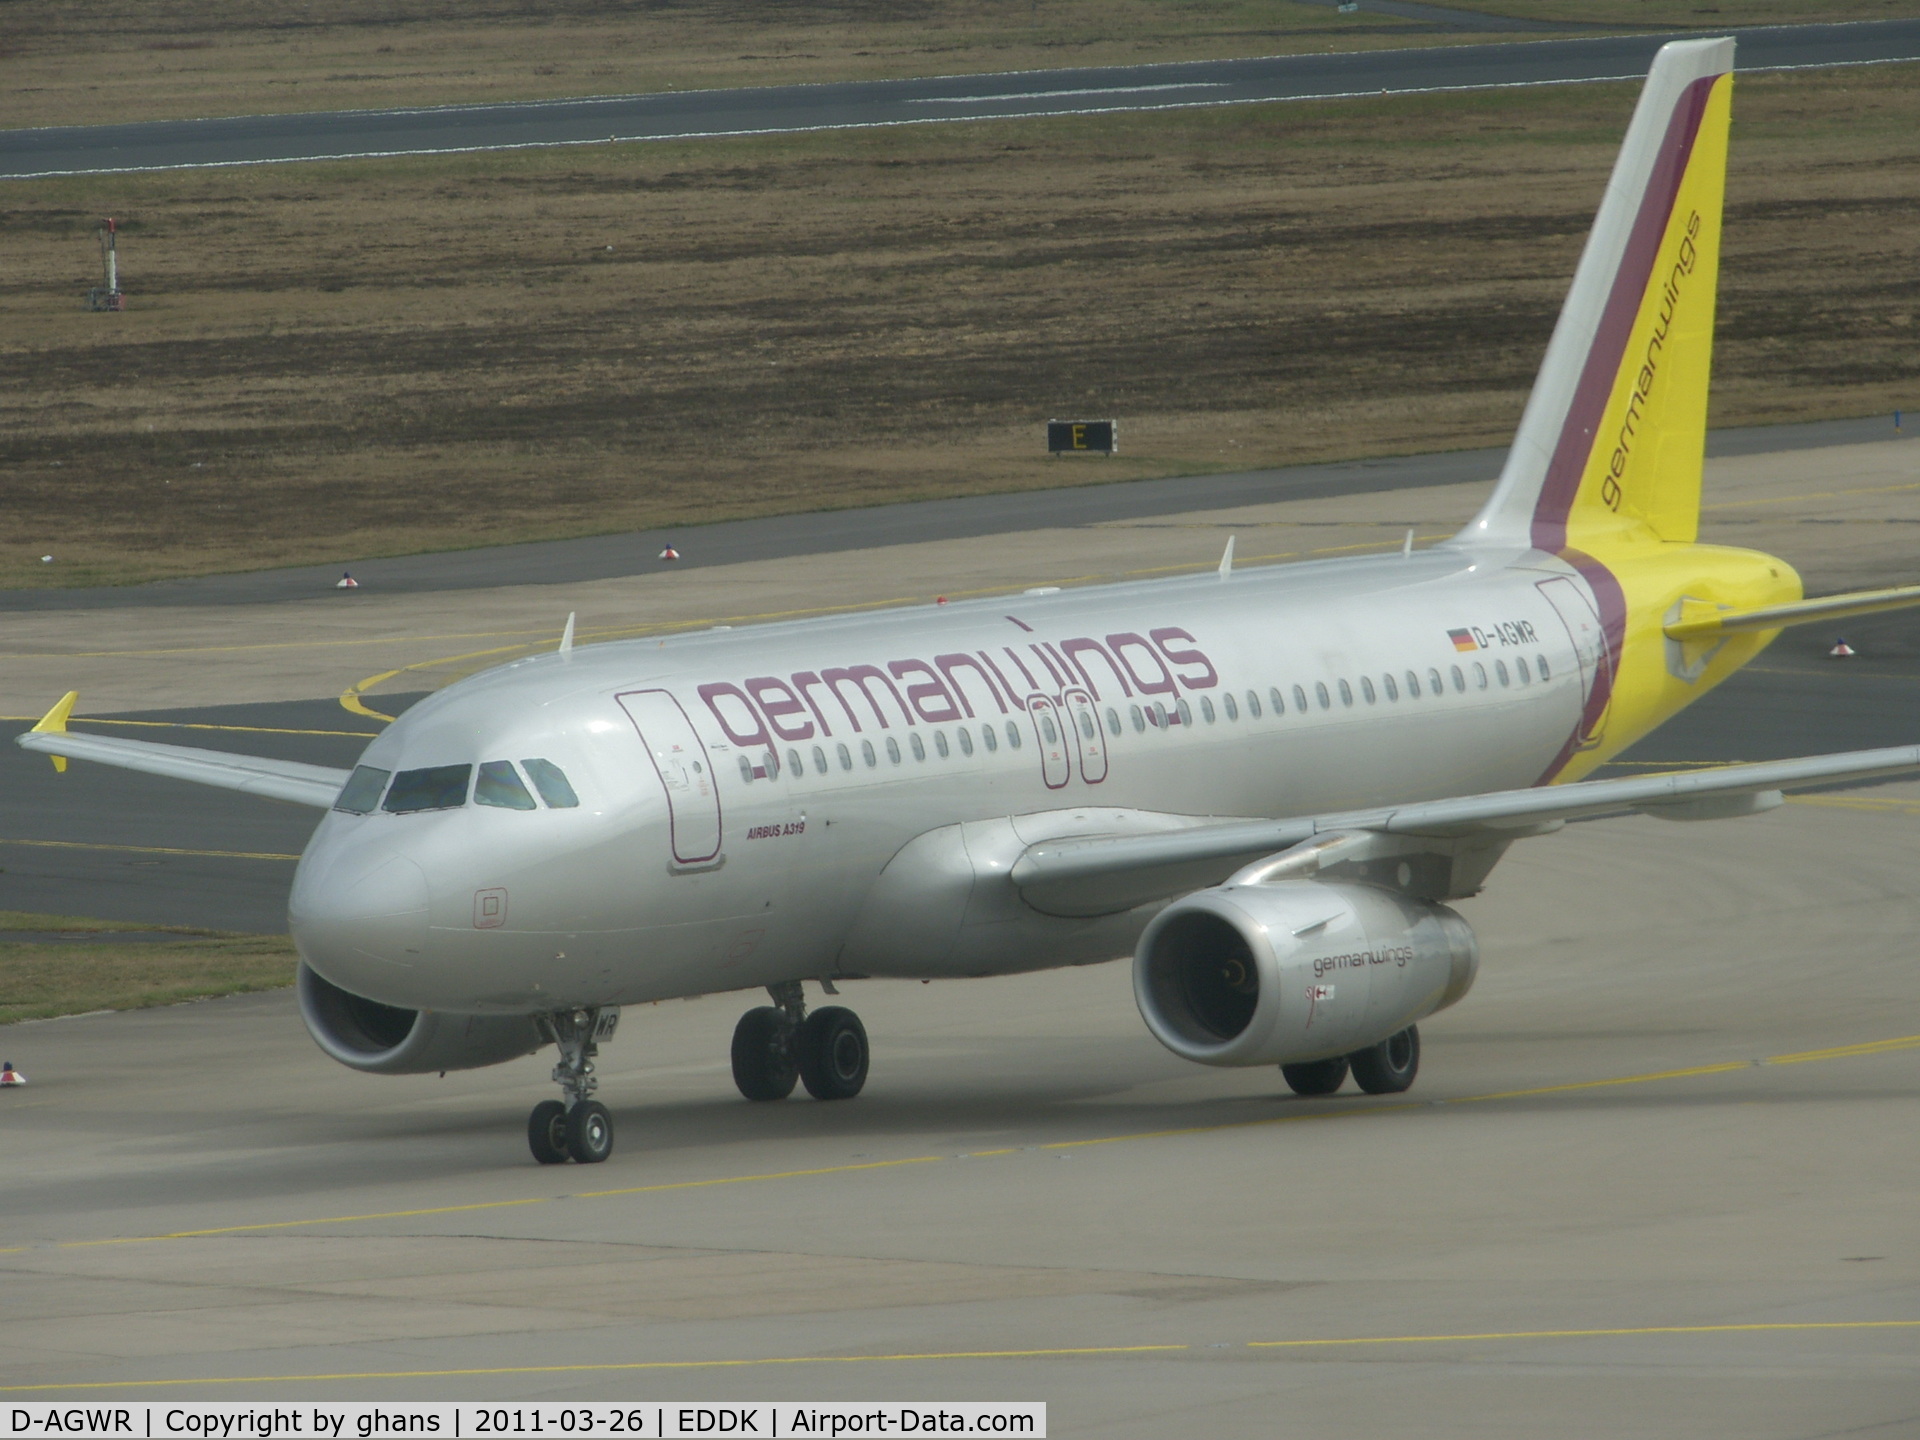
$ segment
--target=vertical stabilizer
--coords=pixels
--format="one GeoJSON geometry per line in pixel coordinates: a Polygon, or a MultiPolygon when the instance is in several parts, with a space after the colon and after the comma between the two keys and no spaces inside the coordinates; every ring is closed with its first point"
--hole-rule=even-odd
{"type": "Polygon", "coordinates": [[[1609,535],[1688,543],[1696,538],[1727,151],[1734,40],[1672,41],[1657,53],[1499,482],[1483,510],[1458,538],[1460,542],[1526,545],[1557,554],[1609,535]]]}

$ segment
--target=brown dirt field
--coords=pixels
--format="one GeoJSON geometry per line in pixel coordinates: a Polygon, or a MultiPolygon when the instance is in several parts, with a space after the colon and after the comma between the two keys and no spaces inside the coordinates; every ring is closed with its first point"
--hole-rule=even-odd
{"type": "MultiPolygon", "coordinates": [[[[919,497],[1496,443],[1511,434],[1636,91],[1619,85],[710,142],[31,182],[0,196],[0,584],[88,583],[459,546],[919,497]],[[1047,462],[1040,422],[1067,413],[1122,417],[1121,459],[1047,462]],[[124,216],[125,315],[89,315],[79,303],[96,265],[92,216],[124,216]]],[[[1737,101],[1714,424],[1910,410],[1920,398],[1912,280],[1920,205],[1920,66],[1744,77],[1737,101]]]]}
{"type": "MultiPolygon", "coordinates": [[[[267,6],[248,0],[8,0],[0,6],[0,127],[93,123],[206,115],[464,103],[726,86],[990,71],[1539,38],[1533,35],[1465,32],[1379,14],[1337,14],[1328,0],[808,0],[319,0],[267,6]]],[[[1628,0],[1459,0],[1458,9],[1631,28],[1696,29],[1744,24],[1888,17],[1912,11],[1909,0],[1628,0]]]]}

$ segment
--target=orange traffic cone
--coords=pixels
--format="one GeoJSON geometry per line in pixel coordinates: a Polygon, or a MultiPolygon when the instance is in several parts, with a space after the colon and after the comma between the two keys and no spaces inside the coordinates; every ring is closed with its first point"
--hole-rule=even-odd
{"type": "Polygon", "coordinates": [[[335,589],[352,589],[359,588],[359,584],[348,571],[336,584],[335,589]]]}
{"type": "Polygon", "coordinates": [[[10,1061],[0,1062],[0,1087],[19,1086],[27,1083],[25,1077],[13,1068],[10,1061]]]}
{"type": "Polygon", "coordinates": [[[675,548],[668,546],[661,551],[658,558],[663,561],[675,561],[681,558],[679,552],[675,548]]]}

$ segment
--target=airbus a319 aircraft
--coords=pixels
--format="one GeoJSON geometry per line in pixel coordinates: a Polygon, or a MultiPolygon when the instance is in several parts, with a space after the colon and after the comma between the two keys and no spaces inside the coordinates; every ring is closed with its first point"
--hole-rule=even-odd
{"type": "Polygon", "coordinates": [[[1503,472],[1482,511],[1457,537],[1425,551],[1265,568],[1169,579],[588,647],[528,658],[464,680],[408,709],[349,771],[66,732],[71,693],[21,743],[31,749],[305,803],[326,811],[298,864],[289,909],[303,1019],[325,1053],[358,1070],[396,1075],[490,1065],[557,1045],[562,1096],[532,1110],[528,1141],[541,1163],[604,1161],[614,1141],[593,1065],[624,1004],[764,986],[773,1003],[746,1011],[732,1040],[733,1075],[747,1099],[852,1098],[868,1079],[868,1036],[846,1007],[808,1009],[802,983],[861,977],[980,977],[1133,957],[1134,992],[1148,1030],[1174,1053],[1203,1065],[1277,1066],[1299,1094],[1404,1091],[1419,1067],[1418,1021],[1464,997],[1479,965],[1475,936],[1446,901],[1476,894],[1510,844],[1582,817],[1634,811],[1683,821],[1741,816],[1779,805],[1783,789],[1920,769],[1913,747],[1598,782],[1582,778],[1748,662],[1786,625],[1920,603],[1920,587],[1804,600],[1796,571],[1779,558],[1696,542],[1734,50],[1728,39],[1669,43],[1654,62],[1503,472]]]}

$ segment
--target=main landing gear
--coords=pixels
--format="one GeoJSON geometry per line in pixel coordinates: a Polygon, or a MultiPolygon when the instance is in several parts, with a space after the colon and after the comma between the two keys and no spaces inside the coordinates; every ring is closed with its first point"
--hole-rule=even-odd
{"type": "Polygon", "coordinates": [[[816,1100],[850,1099],[862,1090],[869,1069],[869,1048],[865,1029],[852,1010],[830,1005],[808,1014],[801,982],[788,981],[766,987],[775,1004],[747,1011],[736,1025],[731,1048],[732,1071],[741,1095],[756,1102],[786,1099],[799,1081],[816,1100]]]}
{"type": "Polygon", "coordinates": [[[1409,1089],[1418,1073],[1421,1044],[1416,1026],[1410,1026],[1384,1040],[1346,1056],[1279,1067],[1288,1086],[1300,1096],[1326,1096],[1340,1090],[1350,1072],[1361,1089],[1370,1094],[1397,1094],[1409,1089]]]}
{"type": "Polygon", "coordinates": [[[544,1016],[544,1025],[561,1052],[551,1078],[562,1087],[564,1101],[547,1100],[534,1107],[528,1119],[528,1142],[533,1155],[540,1164],[558,1164],[570,1159],[585,1165],[605,1161],[613,1149],[614,1129],[610,1111],[591,1097],[598,1084],[593,1061],[601,1041],[612,1038],[620,1015],[618,1007],[586,1007],[544,1016]]]}

